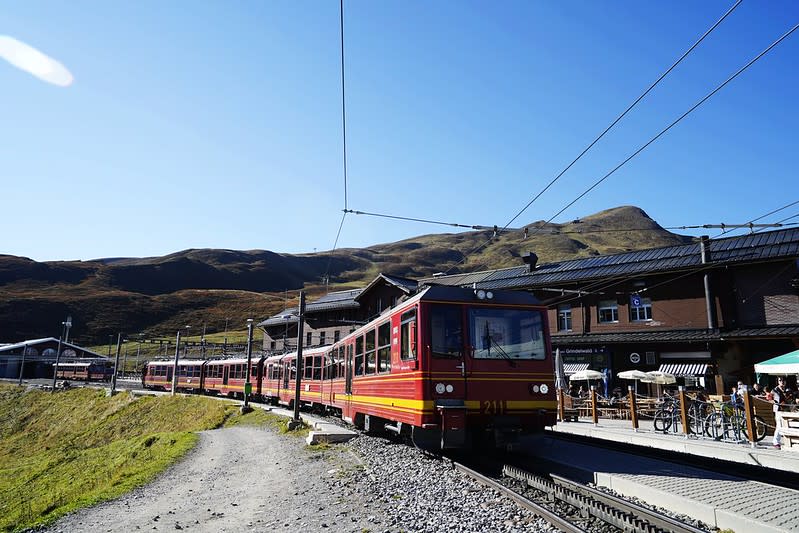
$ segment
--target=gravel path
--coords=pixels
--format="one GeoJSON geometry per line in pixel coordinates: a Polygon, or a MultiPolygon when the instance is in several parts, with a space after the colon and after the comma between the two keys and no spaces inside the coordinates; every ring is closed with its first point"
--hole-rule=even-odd
{"type": "Polygon", "coordinates": [[[285,531],[376,531],[375,527],[353,502],[339,497],[346,489],[347,479],[360,469],[357,460],[343,449],[317,452],[304,448],[304,441],[275,433],[267,429],[242,427],[201,432],[199,445],[182,461],[168,470],[152,483],[117,499],[65,517],[46,530],[52,533],[93,532],[167,531],[184,530],[195,532],[285,531]]]}
{"type": "Polygon", "coordinates": [[[552,532],[546,523],[452,469],[448,463],[428,456],[409,446],[363,435],[345,444],[322,449],[307,448],[302,440],[263,429],[243,427],[201,432],[199,445],[182,461],[168,470],[152,483],[118,499],[65,517],[46,530],[50,533],[165,531],[220,532],[259,531],[387,533],[410,532],[552,532]]]}

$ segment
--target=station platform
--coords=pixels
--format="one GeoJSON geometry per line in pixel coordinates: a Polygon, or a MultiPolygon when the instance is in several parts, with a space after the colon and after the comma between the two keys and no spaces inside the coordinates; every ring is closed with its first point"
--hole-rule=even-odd
{"type": "Polygon", "coordinates": [[[589,420],[580,419],[576,422],[561,422],[547,430],[537,444],[539,456],[569,467],[578,475],[630,497],[634,497],[656,506],[675,510],[701,520],[710,526],[740,533],[751,531],[775,533],[799,531],[799,491],[768,484],[768,468],[799,474],[799,452],[785,449],[778,450],[771,447],[771,435],[758,445],[728,443],[654,431],[651,422],[642,421],[638,431],[634,431],[630,421],[600,419],[596,426],[589,420]],[[591,445],[551,438],[560,433],[625,443],[657,450],[648,457],[635,457],[611,450],[600,453],[591,445]],[[727,461],[731,464],[729,473],[719,474],[675,462],[651,458],[659,450],[727,461]],[[735,475],[744,467],[764,467],[762,481],[752,481],[735,475]]]}

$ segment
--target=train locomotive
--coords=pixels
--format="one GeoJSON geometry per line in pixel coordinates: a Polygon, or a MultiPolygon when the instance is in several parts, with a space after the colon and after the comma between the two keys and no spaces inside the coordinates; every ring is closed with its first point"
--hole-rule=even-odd
{"type": "MultiPolygon", "coordinates": [[[[340,415],[345,421],[370,432],[390,432],[410,438],[415,444],[428,449],[468,448],[473,446],[512,447],[520,434],[539,431],[555,423],[556,409],[554,374],[546,309],[530,293],[510,291],[486,291],[431,285],[333,344],[304,350],[298,365],[297,352],[254,360],[250,370],[253,396],[271,403],[293,407],[298,371],[301,385],[300,404],[340,415]]],[[[225,376],[211,367],[237,364],[229,360],[201,361],[198,382],[179,384],[179,388],[199,392],[221,390],[206,386],[209,374],[225,376]]],[[[150,362],[143,378],[144,386],[163,386],[158,368],[171,369],[168,363],[150,362]]],[[[226,392],[237,397],[240,388],[226,392]]]]}

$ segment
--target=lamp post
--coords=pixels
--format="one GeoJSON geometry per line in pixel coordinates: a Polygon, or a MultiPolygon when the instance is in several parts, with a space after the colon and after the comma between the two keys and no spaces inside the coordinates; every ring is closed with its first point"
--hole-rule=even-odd
{"type": "MultiPolygon", "coordinates": [[[[57,375],[57,371],[59,363],[61,353],[62,345],[62,339],[68,338],[69,330],[72,327],[71,316],[68,316],[66,321],[62,322],[62,333],[59,339],[57,349],[55,364],[53,370],[52,391],[55,391],[57,375]],[[64,332],[66,329],[66,333],[64,332]]],[[[64,339],[63,342],[67,342],[64,339]]]]}
{"type": "Polygon", "coordinates": [[[251,411],[249,404],[249,398],[252,390],[251,375],[252,342],[253,338],[253,320],[251,317],[247,322],[248,337],[246,350],[247,356],[246,376],[244,392],[244,403],[242,407],[242,414],[251,411]]]}

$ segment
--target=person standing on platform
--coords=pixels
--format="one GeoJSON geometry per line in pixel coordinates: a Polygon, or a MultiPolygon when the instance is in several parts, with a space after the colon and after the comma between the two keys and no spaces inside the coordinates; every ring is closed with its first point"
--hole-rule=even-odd
{"type": "Polygon", "coordinates": [[[775,418],[775,430],[773,438],[773,444],[774,448],[781,449],[781,428],[782,422],[780,412],[780,407],[785,403],[786,399],[784,378],[780,377],[779,376],[777,385],[772,390],[772,394],[774,403],[773,407],[775,418]]]}

